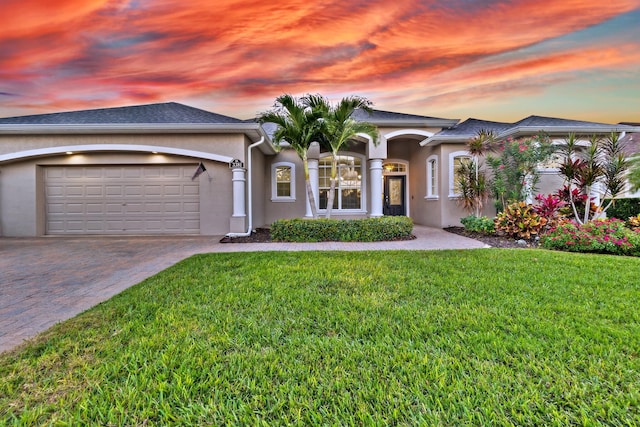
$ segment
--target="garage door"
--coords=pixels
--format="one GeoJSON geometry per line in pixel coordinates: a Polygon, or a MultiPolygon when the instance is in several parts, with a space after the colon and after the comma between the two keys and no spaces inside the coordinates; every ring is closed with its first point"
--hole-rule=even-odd
{"type": "Polygon", "coordinates": [[[199,186],[197,180],[191,182],[191,177],[197,165],[179,166],[174,165],[152,166],[84,166],[46,167],[44,171],[46,218],[46,234],[199,234],[199,186]]]}

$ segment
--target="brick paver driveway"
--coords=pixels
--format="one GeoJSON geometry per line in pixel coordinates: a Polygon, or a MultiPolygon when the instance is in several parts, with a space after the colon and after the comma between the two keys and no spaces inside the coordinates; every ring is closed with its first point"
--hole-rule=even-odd
{"type": "Polygon", "coordinates": [[[328,242],[324,243],[275,243],[219,244],[220,237],[88,237],[66,238],[59,237],[37,238],[0,238],[0,352],[8,350],[59,322],[70,318],[191,255],[205,252],[331,250],[378,250],[393,249],[400,250],[463,249],[484,247],[482,243],[437,229],[417,225],[413,230],[418,239],[406,241],[359,243],[328,242]]]}
{"type": "Polygon", "coordinates": [[[55,324],[72,317],[156,273],[195,253],[207,251],[219,241],[210,237],[141,237],[57,238],[0,238],[0,352],[7,350],[55,324]]]}

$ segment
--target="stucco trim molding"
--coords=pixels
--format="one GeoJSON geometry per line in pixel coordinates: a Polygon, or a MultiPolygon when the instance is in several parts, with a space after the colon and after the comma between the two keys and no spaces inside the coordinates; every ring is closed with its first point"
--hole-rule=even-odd
{"type": "Polygon", "coordinates": [[[140,152],[177,155],[227,163],[231,162],[232,157],[205,152],[192,150],[161,146],[118,144],[95,144],[91,145],[79,145],[50,147],[23,151],[0,155],[0,163],[31,158],[64,154],[68,152],[78,153],[97,152],[140,152]]]}

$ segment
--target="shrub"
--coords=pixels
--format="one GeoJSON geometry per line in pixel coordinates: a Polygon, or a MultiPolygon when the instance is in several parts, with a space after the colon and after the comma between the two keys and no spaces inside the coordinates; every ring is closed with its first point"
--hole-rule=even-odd
{"type": "Polygon", "coordinates": [[[356,241],[365,242],[395,240],[411,236],[413,225],[411,218],[400,216],[387,216],[385,217],[348,220],[330,219],[288,219],[278,220],[271,224],[271,238],[275,241],[300,242],[335,241],[356,241]]]}
{"type": "Polygon", "coordinates": [[[460,220],[466,230],[487,234],[491,234],[495,232],[494,220],[484,216],[479,217],[474,215],[470,215],[465,217],[460,220]]]}
{"type": "Polygon", "coordinates": [[[565,218],[561,211],[561,210],[567,203],[559,198],[557,195],[549,194],[546,197],[539,193],[535,198],[537,204],[533,206],[533,210],[542,217],[546,219],[547,223],[543,230],[556,226],[565,218]]]}
{"type": "Polygon", "coordinates": [[[629,217],[627,221],[626,222],[627,227],[636,232],[640,232],[640,214],[636,215],[638,216],[629,217]]]}
{"type": "MultiPolygon", "coordinates": [[[[607,211],[607,216],[611,218],[626,219],[640,214],[640,198],[625,198],[623,199],[615,199],[612,204],[607,211]]],[[[610,200],[605,200],[602,204],[608,204],[610,200]]]]}
{"type": "Polygon", "coordinates": [[[547,219],[543,217],[534,211],[533,206],[524,202],[515,202],[505,207],[503,211],[499,213],[494,221],[496,231],[504,233],[515,238],[530,239],[539,235],[541,231],[547,223],[547,219]]]}
{"type": "Polygon", "coordinates": [[[597,219],[581,225],[573,221],[567,222],[553,228],[541,238],[543,248],[573,252],[586,252],[607,254],[640,256],[640,232],[630,230],[622,220],[613,219],[597,219]]]}
{"type": "Polygon", "coordinates": [[[487,156],[487,162],[492,171],[491,188],[492,193],[496,200],[496,208],[500,211],[504,209],[510,201],[523,201],[534,192],[539,180],[539,165],[546,162],[554,153],[557,149],[547,135],[540,134],[535,137],[514,140],[510,138],[498,142],[496,148],[498,152],[497,156],[487,156]]]}

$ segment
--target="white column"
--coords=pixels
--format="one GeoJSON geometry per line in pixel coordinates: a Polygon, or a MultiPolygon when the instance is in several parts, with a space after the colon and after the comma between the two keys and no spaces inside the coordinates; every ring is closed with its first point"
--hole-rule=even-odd
{"type": "Polygon", "coordinates": [[[232,217],[246,217],[245,208],[245,187],[246,179],[245,174],[246,170],[241,167],[232,169],[233,195],[233,212],[232,217]]]}
{"type": "Polygon", "coordinates": [[[382,191],[383,176],[382,159],[370,159],[370,170],[371,182],[370,186],[371,190],[371,210],[370,217],[378,217],[383,216],[383,202],[382,198],[383,190],[382,191]]]}
{"type": "MultiPolygon", "coordinates": [[[[309,177],[312,190],[316,204],[316,208],[318,208],[319,198],[319,172],[318,167],[319,163],[317,159],[308,159],[309,177]]],[[[309,218],[313,216],[312,215],[310,203],[307,192],[305,186],[306,212],[305,217],[309,218]]]]}

